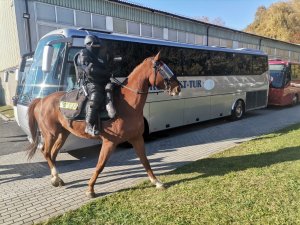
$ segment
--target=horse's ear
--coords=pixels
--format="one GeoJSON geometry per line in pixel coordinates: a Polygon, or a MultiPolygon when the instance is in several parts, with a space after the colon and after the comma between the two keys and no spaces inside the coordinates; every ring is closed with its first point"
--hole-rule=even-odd
{"type": "Polygon", "coordinates": [[[157,61],[160,59],[160,50],[155,57],[154,60],[157,61]]]}

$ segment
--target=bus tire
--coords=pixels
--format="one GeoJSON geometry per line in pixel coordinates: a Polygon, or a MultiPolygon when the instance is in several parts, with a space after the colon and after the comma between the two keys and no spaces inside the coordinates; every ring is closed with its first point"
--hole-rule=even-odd
{"type": "Polygon", "coordinates": [[[242,118],[244,116],[245,112],[245,106],[243,101],[242,100],[238,100],[236,101],[231,113],[231,120],[238,120],[242,118]]]}
{"type": "Polygon", "coordinates": [[[149,137],[149,128],[147,120],[144,118],[144,129],[143,136],[144,140],[147,140],[149,137]]]}
{"type": "Polygon", "coordinates": [[[298,104],[299,100],[299,98],[297,94],[295,94],[292,99],[292,106],[294,106],[298,104]]]}

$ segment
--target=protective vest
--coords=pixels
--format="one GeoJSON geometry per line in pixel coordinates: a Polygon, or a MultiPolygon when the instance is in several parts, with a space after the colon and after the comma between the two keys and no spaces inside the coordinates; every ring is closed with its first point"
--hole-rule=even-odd
{"type": "Polygon", "coordinates": [[[77,63],[80,68],[81,66],[84,72],[85,70],[85,78],[87,82],[89,82],[100,85],[106,85],[110,80],[110,75],[108,70],[106,66],[106,61],[105,63],[103,59],[98,58],[86,49],[82,49],[79,54],[77,63]]]}

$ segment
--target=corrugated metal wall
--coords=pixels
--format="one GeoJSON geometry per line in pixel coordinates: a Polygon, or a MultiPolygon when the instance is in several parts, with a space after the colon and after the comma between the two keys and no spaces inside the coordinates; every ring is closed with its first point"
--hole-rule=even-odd
{"type": "MultiPolygon", "coordinates": [[[[146,9],[111,1],[101,0],[28,0],[31,6],[30,8],[34,8],[34,2],[44,3],[76,10],[90,12],[95,14],[109,16],[113,18],[118,18],[143,24],[149,24],[155,27],[166,28],[180,32],[182,31],[187,32],[186,36],[195,34],[202,35],[203,41],[197,44],[206,44],[205,38],[208,31],[209,37],[208,43],[211,45],[217,45],[237,48],[235,47],[258,48],[259,43],[260,44],[265,47],[273,48],[275,53],[275,48],[296,52],[300,53],[300,47],[281,42],[274,41],[269,39],[262,38],[244,33],[220,27],[210,26],[208,30],[206,24],[161,13],[151,9],[146,9]]],[[[19,47],[15,43],[22,45],[25,43],[18,41],[16,33],[16,20],[14,11],[13,0],[0,0],[0,22],[1,26],[0,33],[0,40],[7,40],[6,34],[10,32],[9,43],[1,42],[0,49],[3,52],[10,52],[8,60],[0,61],[0,71],[9,67],[15,66],[15,65],[19,58],[19,47]],[[8,20],[7,18],[13,18],[8,20]]],[[[36,25],[36,22],[39,22],[39,18],[35,18],[36,11],[30,11],[31,17],[31,21],[32,43],[34,47],[41,35],[36,35],[42,32],[39,31],[41,24],[36,25]]],[[[47,21],[41,21],[46,29],[49,24],[47,21]]],[[[54,21],[52,24],[59,28],[59,23],[54,21]]],[[[18,13],[18,18],[23,16],[20,10],[18,13]]],[[[20,31],[22,36],[24,32],[20,31]]],[[[25,1],[23,0],[14,0],[17,1],[25,1]]],[[[178,32],[178,40],[180,34],[178,32]]]]}
{"type": "Polygon", "coordinates": [[[75,0],[36,0],[41,2],[75,9],[109,16],[133,21],[137,21],[142,23],[149,24],[156,26],[169,28],[173,29],[182,30],[189,32],[192,32],[196,34],[205,34],[206,30],[205,26],[196,23],[191,21],[180,19],[175,19],[171,16],[166,15],[158,13],[151,12],[151,10],[136,8],[126,5],[119,3],[100,0],[91,0],[87,1],[75,0]]]}
{"type": "MultiPolygon", "coordinates": [[[[182,19],[154,11],[154,12],[150,9],[136,8],[133,6],[127,5],[120,3],[102,0],[90,0],[86,1],[78,0],[36,0],[41,2],[74,9],[95,13],[122,19],[134,21],[146,24],[150,24],[158,27],[162,27],[202,35],[207,35],[207,26],[204,24],[198,23],[194,21],[182,19]]],[[[259,45],[260,42],[261,42],[262,46],[266,46],[276,48],[292,51],[300,53],[300,48],[294,45],[290,45],[286,43],[278,42],[264,38],[260,41],[260,37],[255,36],[224,28],[216,27],[213,26],[209,28],[209,36],[213,38],[221,38],[250,44],[254,47],[259,45]]]]}
{"type": "Polygon", "coordinates": [[[1,0],[0,3],[0,50],[1,54],[0,61],[0,71],[2,71],[6,69],[17,65],[20,57],[19,44],[17,32],[16,19],[14,1],[8,0],[1,0]]]}

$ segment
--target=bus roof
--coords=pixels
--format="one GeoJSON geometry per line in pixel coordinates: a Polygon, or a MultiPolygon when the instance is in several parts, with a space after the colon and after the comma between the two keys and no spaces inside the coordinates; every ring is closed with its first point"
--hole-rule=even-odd
{"type": "Polygon", "coordinates": [[[136,42],[140,43],[160,45],[178,47],[185,48],[189,48],[205,50],[214,51],[219,51],[235,53],[252,54],[257,55],[261,55],[268,56],[264,52],[256,49],[244,49],[246,48],[232,49],[223,47],[198,45],[183,43],[176,42],[165,40],[160,40],[149,38],[132,36],[128,35],[112,33],[107,31],[95,30],[81,28],[77,29],[70,29],[60,29],[52,31],[45,35],[44,37],[56,34],[60,34],[67,38],[68,37],[72,37],[83,38],[89,34],[94,35],[101,39],[106,39],[123,41],[136,42]]]}

